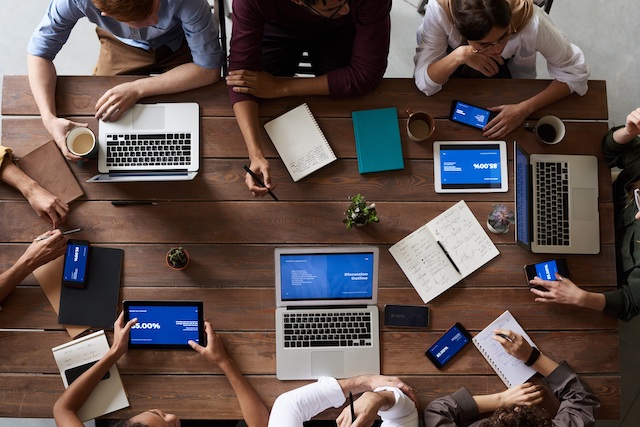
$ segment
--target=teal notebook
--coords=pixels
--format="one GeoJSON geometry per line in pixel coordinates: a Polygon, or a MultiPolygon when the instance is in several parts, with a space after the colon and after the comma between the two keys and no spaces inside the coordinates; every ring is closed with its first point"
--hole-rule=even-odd
{"type": "Polygon", "coordinates": [[[403,169],[404,163],[396,108],[382,108],[384,109],[365,110],[352,112],[355,140],[359,171],[361,174],[375,172],[403,169]]]}

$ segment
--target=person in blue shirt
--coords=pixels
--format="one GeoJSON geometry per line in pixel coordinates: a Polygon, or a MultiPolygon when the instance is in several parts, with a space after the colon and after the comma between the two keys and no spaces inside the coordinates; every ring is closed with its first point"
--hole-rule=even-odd
{"type": "Polygon", "coordinates": [[[55,102],[56,72],[53,60],[67,40],[77,21],[84,17],[97,25],[96,31],[101,45],[98,61],[94,71],[94,75],[136,74],[140,75],[161,74],[117,85],[106,92],[95,104],[96,118],[106,121],[115,121],[141,98],[156,95],[180,92],[212,84],[220,79],[220,69],[225,59],[218,38],[218,27],[207,0],[51,0],[47,12],[33,34],[28,45],[28,72],[30,85],[45,126],[67,159],[76,160],[80,159],[68,151],[65,144],[65,135],[72,127],[88,125],[57,117],[55,102]]]}

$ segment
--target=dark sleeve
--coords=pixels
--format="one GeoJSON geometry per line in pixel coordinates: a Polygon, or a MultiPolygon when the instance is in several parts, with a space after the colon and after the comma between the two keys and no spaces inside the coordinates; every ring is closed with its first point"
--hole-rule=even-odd
{"type": "Polygon", "coordinates": [[[635,176],[640,176],[640,137],[635,137],[632,141],[627,144],[619,144],[614,141],[613,137],[613,133],[624,126],[618,126],[612,128],[604,137],[602,143],[602,149],[606,160],[610,167],[617,167],[622,169],[633,168],[637,171],[635,176]]]}
{"type": "Polygon", "coordinates": [[[355,21],[355,37],[353,42],[351,63],[346,67],[330,71],[327,74],[330,95],[334,98],[338,98],[359,96],[371,91],[382,81],[387,65],[387,59],[389,51],[390,37],[390,20],[391,0],[364,0],[354,3],[353,10],[355,21]]]}
{"type": "Polygon", "coordinates": [[[640,224],[633,224],[634,232],[633,243],[633,259],[635,263],[634,267],[627,276],[626,283],[620,284],[618,289],[612,291],[604,292],[605,302],[604,313],[615,316],[624,321],[628,322],[640,313],[640,244],[634,242],[640,239],[640,224]]]}
{"type": "Polygon", "coordinates": [[[451,395],[436,399],[429,404],[424,411],[424,421],[426,426],[436,426],[441,427],[465,425],[479,416],[478,408],[471,394],[464,388],[462,388],[451,395]]]}
{"type": "Polygon", "coordinates": [[[575,372],[571,369],[567,363],[563,361],[555,370],[543,380],[553,391],[560,404],[557,414],[553,419],[554,426],[573,426],[577,427],[586,426],[595,426],[595,419],[596,413],[600,406],[599,400],[581,380],[575,372]]]}

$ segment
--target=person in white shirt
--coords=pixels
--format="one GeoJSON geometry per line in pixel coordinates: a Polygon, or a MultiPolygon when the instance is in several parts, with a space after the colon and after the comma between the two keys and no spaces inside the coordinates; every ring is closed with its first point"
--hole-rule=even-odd
{"type": "Polygon", "coordinates": [[[574,92],[581,96],[586,93],[589,70],[582,51],[554,26],[547,14],[529,0],[435,0],[428,3],[424,18],[417,32],[418,45],[414,59],[415,66],[414,75],[416,86],[428,96],[438,93],[451,76],[536,78],[536,53],[540,52],[547,62],[547,68],[553,81],[542,91],[516,104],[493,106],[488,109],[499,114],[485,126],[483,136],[490,138],[501,138],[515,129],[532,113],[574,92]]]}
{"type": "Polygon", "coordinates": [[[397,378],[377,375],[365,375],[346,379],[337,379],[330,377],[322,377],[316,382],[285,393],[278,397],[273,405],[269,419],[268,427],[302,427],[303,423],[319,413],[331,407],[339,408],[345,404],[350,391],[353,395],[363,393],[353,404],[356,419],[352,422],[351,408],[348,403],[336,420],[338,427],[352,426],[357,427],[370,427],[378,414],[382,418],[382,427],[418,427],[418,413],[413,398],[415,398],[411,389],[397,378]]]}

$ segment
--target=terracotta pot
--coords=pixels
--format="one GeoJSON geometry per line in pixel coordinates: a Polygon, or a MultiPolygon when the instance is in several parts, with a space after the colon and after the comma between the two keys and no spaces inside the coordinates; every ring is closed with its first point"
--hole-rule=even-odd
{"type": "Polygon", "coordinates": [[[186,257],[186,261],[185,265],[180,267],[176,267],[170,264],[169,261],[169,254],[172,250],[177,248],[174,247],[169,250],[166,255],[165,259],[167,266],[174,270],[181,270],[185,269],[188,265],[190,260],[190,257],[187,251],[183,248],[186,257]]]}

